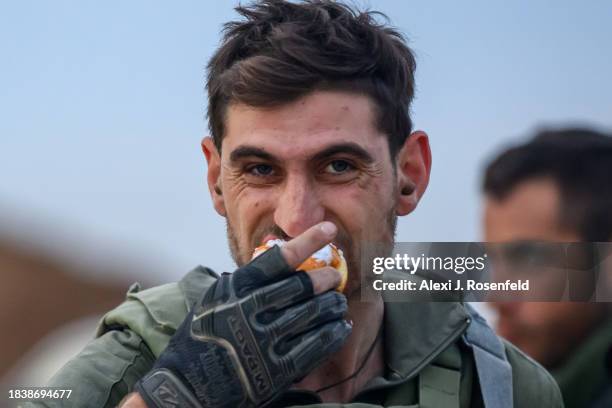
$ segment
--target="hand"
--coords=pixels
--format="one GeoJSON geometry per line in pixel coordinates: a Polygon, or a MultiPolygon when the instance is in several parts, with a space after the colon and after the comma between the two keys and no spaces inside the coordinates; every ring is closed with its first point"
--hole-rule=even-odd
{"type": "Polygon", "coordinates": [[[347,309],[346,298],[332,289],[339,284],[340,274],[333,268],[323,268],[306,273],[293,271],[299,264],[335,237],[336,227],[327,222],[311,228],[282,247],[274,247],[231,274],[223,274],[194,307],[177,331],[151,371],[137,385],[137,389],[149,407],[198,407],[215,408],[258,407],[263,406],[278,396],[296,380],[302,378],[332,353],[340,349],[351,331],[351,326],[342,319],[347,309]]]}

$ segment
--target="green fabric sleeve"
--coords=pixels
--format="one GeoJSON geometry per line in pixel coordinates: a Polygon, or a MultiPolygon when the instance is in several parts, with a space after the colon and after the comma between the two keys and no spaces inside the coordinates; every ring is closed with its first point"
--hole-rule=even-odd
{"type": "Polygon", "coordinates": [[[136,286],[132,286],[128,292],[126,301],[105,315],[98,329],[98,336],[117,328],[128,328],[140,336],[152,352],[154,356],[158,357],[167,345],[171,337],[187,314],[187,308],[184,296],[175,282],[142,291],[136,286]]]}
{"type": "Polygon", "coordinates": [[[29,407],[115,407],[132,390],[135,383],[151,369],[156,359],[165,348],[171,337],[186,315],[191,300],[186,295],[195,298],[205,291],[216,279],[206,268],[199,267],[185,276],[181,282],[168,284],[141,291],[138,284],[132,285],[127,294],[125,301],[105,315],[99,325],[96,336],[83,350],[56,373],[46,386],[72,390],[71,399],[30,403],[29,407]]]}
{"type": "Polygon", "coordinates": [[[26,407],[115,407],[132,388],[135,382],[151,369],[155,359],[152,353],[140,337],[130,330],[126,329],[110,331],[92,341],[74,358],[52,377],[47,386],[73,390],[69,399],[29,403],[26,407]]]}

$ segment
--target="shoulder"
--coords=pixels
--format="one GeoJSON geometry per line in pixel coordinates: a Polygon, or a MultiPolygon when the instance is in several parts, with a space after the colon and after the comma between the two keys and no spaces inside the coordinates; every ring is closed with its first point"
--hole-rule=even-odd
{"type": "MultiPolygon", "coordinates": [[[[495,334],[486,321],[470,304],[465,304],[466,310],[473,319],[465,334],[464,338],[467,343],[485,350],[499,359],[506,360],[512,370],[512,395],[514,406],[521,407],[525,406],[544,407],[563,407],[561,394],[558,385],[551,375],[540,365],[509,342],[495,334]]],[[[483,373],[479,373],[479,378],[485,379],[489,386],[496,387],[495,383],[488,381],[491,377],[485,372],[483,377],[483,373]]],[[[510,397],[507,388],[503,394],[506,399],[510,397]]],[[[486,363],[487,358],[481,368],[486,369],[490,364],[486,363]]],[[[507,365],[503,371],[507,371],[507,365]]],[[[506,373],[505,378],[509,378],[506,373]]]]}
{"type": "Polygon", "coordinates": [[[178,282],[170,283],[144,290],[140,290],[140,286],[136,283],[128,290],[125,301],[105,315],[100,322],[97,333],[98,337],[107,332],[118,329],[128,328],[142,338],[156,357],[164,350],[169,340],[183,320],[194,302],[215,282],[218,277],[212,270],[199,266],[190,272],[178,282]]]}
{"type": "Polygon", "coordinates": [[[556,382],[549,372],[538,363],[526,355],[515,346],[509,342],[500,338],[504,345],[507,358],[512,367],[513,376],[513,389],[514,405],[518,407],[527,406],[552,407],[563,407],[562,397],[558,386],[556,382]]]}

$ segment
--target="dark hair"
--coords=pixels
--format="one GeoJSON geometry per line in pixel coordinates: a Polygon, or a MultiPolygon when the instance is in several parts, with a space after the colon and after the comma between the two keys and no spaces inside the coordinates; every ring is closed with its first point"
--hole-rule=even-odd
{"type": "Polygon", "coordinates": [[[517,146],[505,151],[487,166],[483,184],[484,192],[499,200],[504,199],[516,185],[526,180],[539,177],[550,177],[560,188],[561,200],[560,225],[578,232],[584,241],[607,241],[612,238],[612,136],[586,129],[575,128],[571,129],[541,131],[528,143],[517,146]]]}
{"type": "Polygon", "coordinates": [[[236,102],[259,107],[277,106],[294,101],[315,90],[337,90],[354,92],[370,96],[375,103],[376,126],[388,136],[390,153],[393,159],[412,129],[409,108],[414,95],[414,74],[416,63],[412,52],[399,32],[377,21],[376,17],[387,17],[380,13],[371,11],[359,12],[346,5],[330,0],[309,0],[299,3],[280,0],[264,0],[245,6],[240,6],[235,9],[245,19],[225,23],[222,44],[209,61],[207,86],[209,101],[208,112],[209,126],[216,146],[220,151],[224,132],[224,121],[228,104],[236,102]]]}

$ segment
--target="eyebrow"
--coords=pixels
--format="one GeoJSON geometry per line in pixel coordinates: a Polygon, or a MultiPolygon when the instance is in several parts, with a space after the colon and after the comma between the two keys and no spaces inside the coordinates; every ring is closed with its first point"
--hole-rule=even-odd
{"type": "Polygon", "coordinates": [[[279,160],[274,156],[263,149],[253,146],[244,145],[239,147],[232,151],[229,158],[233,162],[238,161],[245,158],[252,157],[257,157],[269,161],[273,161],[275,162],[279,160]]]}
{"type": "MultiPolygon", "coordinates": [[[[334,144],[315,154],[311,159],[320,161],[341,153],[352,155],[368,164],[373,163],[375,160],[369,152],[359,145],[353,142],[334,144]]],[[[263,149],[255,146],[244,145],[237,148],[230,153],[229,159],[233,162],[250,157],[254,157],[273,162],[279,162],[280,160],[276,157],[263,149]]]]}
{"type": "Polygon", "coordinates": [[[367,164],[371,164],[375,161],[373,157],[369,152],[359,145],[353,142],[335,144],[328,147],[314,155],[313,158],[315,160],[323,160],[331,157],[337,154],[343,153],[351,155],[361,160],[367,164]]]}

